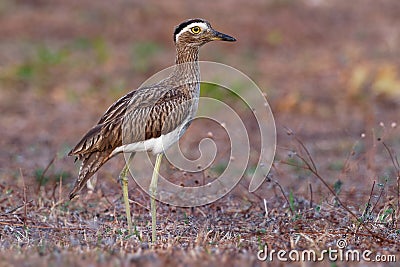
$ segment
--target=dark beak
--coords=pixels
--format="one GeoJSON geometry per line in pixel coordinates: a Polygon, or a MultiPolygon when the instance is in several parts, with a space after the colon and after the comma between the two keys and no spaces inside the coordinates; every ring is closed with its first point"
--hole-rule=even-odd
{"type": "Polygon", "coordinates": [[[225,41],[233,42],[237,40],[235,38],[220,32],[213,30],[212,35],[213,35],[212,40],[216,40],[225,41]]]}

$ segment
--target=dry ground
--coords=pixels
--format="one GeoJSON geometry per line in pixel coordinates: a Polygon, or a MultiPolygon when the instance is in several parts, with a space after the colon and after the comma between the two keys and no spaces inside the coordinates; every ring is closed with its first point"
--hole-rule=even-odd
{"type": "MultiPolygon", "coordinates": [[[[329,247],[335,248],[337,240],[346,239],[348,249],[371,250],[374,254],[396,255],[400,262],[399,193],[400,168],[396,155],[400,153],[399,109],[400,101],[400,2],[396,0],[334,1],[305,0],[231,1],[91,1],[1,0],[0,8],[0,266],[72,265],[83,266],[133,265],[138,266],[265,266],[266,262],[257,261],[257,251],[267,245],[272,249],[312,249],[317,252],[329,247]],[[149,199],[134,182],[129,181],[136,232],[128,236],[120,186],[116,178],[124,163],[122,157],[111,160],[99,172],[97,186],[94,192],[83,191],[80,198],[69,201],[67,197],[77,174],[77,167],[66,153],[112,102],[173,62],[172,28],[179,22],[190,17],[205,17],[217,28],[236,37],[239,41],[234,44],[213,44],[202,48],[201,59],[219,62],[235,67],[250,76],[267,95],[276,120],[278,139],[277,156],[269,178],[253,195],[247,192],[247,180],[240,183],[233,192],[213,204],[191,209],[158,204],[158,240],[154,247],[150,246],[149,199]]],[[[210,131],[207,125],[198,124],[190,128],[182,142],[195,142],[210,131]]],[[[196,176],[188,177],[175,172],[173,179],[178,183],[198,183],[196,176]]],[[[330,262],[332,266],[348,266],[347,262],[330,262]]],[[[255,139],[253,149],[257,147],[257,136],[250,136],[255,139]]],[[[255,127],[249,119],[246,127],[255,127]]],[[[223,146],[225,141],[216,141],[223,146]]]]}

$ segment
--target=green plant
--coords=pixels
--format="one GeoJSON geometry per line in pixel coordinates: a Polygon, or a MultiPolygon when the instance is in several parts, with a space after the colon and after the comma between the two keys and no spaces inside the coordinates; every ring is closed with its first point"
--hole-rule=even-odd
{"type": "Polygon", "coordinates": [[[154,42],[138,42],[133,46],[131,55],[132,61],[132,65],[135,72],[143,73],[148,72],[150,68],[153,61],[150,59],[152,58],[162,51],[162,46],[154,42]]]}

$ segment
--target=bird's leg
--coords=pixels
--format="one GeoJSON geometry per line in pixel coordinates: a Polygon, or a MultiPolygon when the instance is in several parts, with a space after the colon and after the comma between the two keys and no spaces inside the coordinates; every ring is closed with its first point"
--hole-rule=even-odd
{"type": "Polygon", "coordinates": [[[128,191],[128,179],[127,174],[128,176],[129,166],[130,162],[133,157],[130,155],[128,160],[127,160],[125,165],[123,169],[120,173],[119,178],[120,179],[122,184],[123,196],[125,207],[126,215],[128,226],[128,233],[132,235],[132,223],[130,207],[128,191]]]}
{"type": "Polygon", "coordinates": [[[152,178],[149,189],[150,193],[151,201],[151,207],[152,227],[152,242],[155,243],[156,239],[156,199],[155,199],[157,188],[157,183],[159,174],[159,170],[162,158],[163,153],[161,153],[157,155],[156,161],[153,172],[152,178]]]}

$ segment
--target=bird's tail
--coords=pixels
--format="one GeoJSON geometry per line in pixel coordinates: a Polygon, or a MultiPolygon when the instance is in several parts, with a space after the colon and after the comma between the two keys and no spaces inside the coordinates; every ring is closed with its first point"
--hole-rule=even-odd
{"type": "Polygon", "coordinates": [[[86,183],[107,160],[111,157],[111,153],[108,153],[103,151],[101,152],[94,152],[88,155],[84,155],[83,158],[81,167],[79,171],[79,175],[77,180],[72,191],[70,192],[69,197],[70,199],[74,198],[83,187],[86,183]]]}

